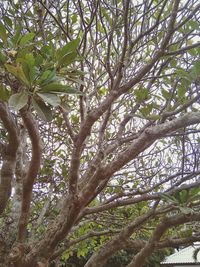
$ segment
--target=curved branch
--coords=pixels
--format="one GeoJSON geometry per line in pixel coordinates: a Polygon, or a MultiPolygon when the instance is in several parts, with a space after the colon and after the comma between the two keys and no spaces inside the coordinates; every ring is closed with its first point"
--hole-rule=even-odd
{"type": "Polygon", "coordinates": [[[127,240],[133,232],[136,229],[143,224],[154,215],[154,209],[146,213],[147,214],[142,215],[123,229],[121,230],[119,234],[109,241],[98,251],[92,255],[92,256],[85,265],[85,267],[94,267],[92,266],[99,267],[104,266],[104,265],[110,257],[118,251],[122,249],[126,244],[127,240]]]}
{"type": "Polygon", "coordinates": [[[19,143],[18,133],[17,126],[13,118],[6,105],[2,102],[0,102],[0,119],[1,119],[4,126],[8,133],[8,144],[6,144],[3,148],[2,152],[3,164],[1,169],[0,178],[0,214],[4,211],[7,202],[10,196],[11,192],[11,182],[15,171],[16,159],[17,151],[19,143]]]}
{"type": "Polygon", "coordinates": [[[40,137],[37,124],[36,123],[31,113],[24,109],[22,110],[21,111],[21,115],[25,126],[28,132],[29,136],[31,140],[32,148],[32,157],[30,163],[28,172],[23,185],[23,195],[21,211],[19,222],[19,226],[18,241],[20,242],[24,242],[26,234],[26,228],[28,221],[28,217],[32,195],[32,191],[34,182],[37,175],[40,167],[41,155],[41,144],[40,137]]]}
{"type": "Polygon", "coordinates": [[[162,41],[160,48],[154,55],[150,62],[144,66],[140,68],[138,72],[135,75],[133,79],[132,79],[128,82],[120,87],[119,88],[119,84],[116,85],[104,101],[96,108],[90,111],[83,124],[80,130],[77,141],[77,147],[83,146],[82,145],[86,138],[90,133],[91,129],[93,125],[102,115],[109,107],[111,103],[121,95],[126,92],[132,87],[136,84],[150,71],[153,66],[164,54],[165,49],[167,46],[174,32],[174,26],[176,19],[177,14],[178,12],[178,8],[180,0],[176,0],[178,1],[175,1],[173,10],[171,14],[170,20],[168,26],[168,30],[166,34],[166,35],[162,41]]]}
{"type": "MultiPolygon", "coordinates": [[[[173,8],[168,26],[168,30],[160,46],[160,48],[154,55],[151,61],[140,69],[133,79],[132,79],[124,85],[120,87],[120,82],[115,83],[115,85],[110,93],[107,97],[97,108],[90,111],[82,125],[76,141],[75,143],[75,147],[72,154],[71,166],[70,171],[70,182],[69,187],[70,191],[75,195],[77,194],[77,184],[79,176],[78,172],[80,164],[80,155],[82,151],[82,147],[86,138],[90,135],[90,132],[93,125],[104,113],[110,107],[111,103],[121,95],[129,90],[133,86],[139,82],[151,69],[158,60],[163,56],[165,49],[169,43],[170,39],[174,32],[174,26],[176,18],[178,12],[178,8],[180,0],[176,0],[173,8]]],[[[128,5],[126,8],[128,12],[128,5]]],[[[125,47],[126,49],[126,44],[125,47]]]]}
{"type": "Polygon", "coordinates": [[[103,182],[105,186],[112,175],[119,170],[129,162],[135,158],[146,149],[152,145],[155,141],[181,128],[187,127],[187,126],[195,124],[200,123],[200,112],[191,112],[181,117],[165,123],[158,125],[146,128],[137,139],[136,139],[123,151],[116,156],[114,160],[98,170],[84,187],[80,193],[80,200],[83,206],[83,202],[86,203],[95,197],[98,193],[97,189],[99,185],[103,182]]]}
{"type": "Polygon", "coordinates": [[[175,51],[168,52],[164,55],[169,56],[182,54],[188,51],[188,50],[192,50],[191,49],[200,47],[200,42],[196,42],[198,43],[194,43],[194,44],[183,47],[175,51]]]}
{"type": "Polygon", "coordinates": [[[55,259],[72,246],[76,244],[80,243],[85,240],[89,239],[93,237],[98,237],[106,235],[106,236],[110,236],[114,234],[114,233],[118,233],[119,231],[111,229],[107,229],[109,230],[97,231],[91,231],[83,235],[79,238],[71,240],[67,240],[66,243],[65,245],[64,243],[64,247],[62,247],[55,251],[51,258],[51,259],[55,259]]]}
{"type": "Polygon", "coordinates": [[[133,259],[127,266],[128,267],[142,267],[147,258],[153,253],[156,248],[157,243],[159,242],[162,236],[169,228],[173,227],[192,221],[200,221],[200,214],[195,214],[188,216],[184,215],[180,214],[182,215],[176,215],[172,217],[166,218],[157,226],[151,238],[144,247],[133,259]]]}

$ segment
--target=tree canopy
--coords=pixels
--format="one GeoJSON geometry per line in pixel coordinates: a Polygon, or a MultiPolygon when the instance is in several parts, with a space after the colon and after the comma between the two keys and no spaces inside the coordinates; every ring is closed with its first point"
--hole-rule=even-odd
{"type": "Polygon", "coordinates": [[[103,267],[115,255],[124,255],[129,262],[124,261],[127,267],[141,267],[160,250],[190,244],[200,240],[200,154],[199,150],[200,142],[200,37],[200,5],[198,0],[137,0],[88,0],[58,1],[12,0],[0,2],[0,169],[0,266],[25,267],[46,267],[53,263],[59,267],[71,257],[88,257],[84,267],[103,267]],[[132,257],[122,253],[134,252],[132,257]]]}

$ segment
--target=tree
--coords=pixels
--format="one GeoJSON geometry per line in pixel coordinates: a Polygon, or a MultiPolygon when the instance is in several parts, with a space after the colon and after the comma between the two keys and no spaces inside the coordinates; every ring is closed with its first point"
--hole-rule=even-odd
{"type": "Polygon", "coordinates": [[[90,1],[19,1],[1,1],[0,50],[0,137],[1,170],[0,191],[0,266],[28,267],[47,266],[54,261],[59,267],[59,260],[66,260],[73,252],[80,256],[93,252],[84,267],[103,266],[114,255],[130,248],[137,252],[127,265],[129,267],[142,267],[153,253],[163,248],[185,245],[200,240],[199,225],[200,218],[199,205],[199,162],[199,131],[200,115],[199,108],[200,92],[200,51],[199,34],[200,6],[197,0],[179,1],[158,0],[144,1],[115,0],[111,1],[96,0],[90,1]]]}

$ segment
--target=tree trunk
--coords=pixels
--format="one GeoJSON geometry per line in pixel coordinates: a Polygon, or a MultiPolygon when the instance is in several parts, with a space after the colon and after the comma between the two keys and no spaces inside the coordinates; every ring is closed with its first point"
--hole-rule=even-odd
{"type": "Polygon", "coordinates": [[[8,252],[9,250],[8,246],[1,240],[0,241],[0,267],[12,267],[14,266],[10,263],[9,262],[8,252]]]}

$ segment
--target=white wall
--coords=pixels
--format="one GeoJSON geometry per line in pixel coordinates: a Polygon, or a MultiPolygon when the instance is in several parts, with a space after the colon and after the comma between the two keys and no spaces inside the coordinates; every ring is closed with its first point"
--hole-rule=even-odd
{"type": "MultiPolygon", "coordinates": [[[[199,266],[200,267],[200,263],[199,265],[181,265],[181,267],[198,267],[199,266]]],[[[180,267],[180,265],[173,265],[173,267],[180,267]]]]}

